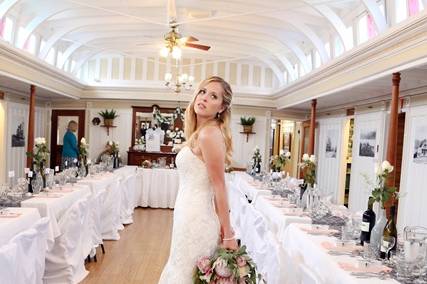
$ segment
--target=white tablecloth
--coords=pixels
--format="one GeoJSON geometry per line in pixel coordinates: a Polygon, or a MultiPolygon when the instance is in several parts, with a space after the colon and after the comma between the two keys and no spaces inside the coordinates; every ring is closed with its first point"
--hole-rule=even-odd
{"type": "Polygon", "coordinates": [[[310,224],[312,221],[310,217],[304,216],[294,216],[286,215],[283,211],[284,209],[274,206],[270,200],[265,196],[258,196],[254,202],[254,205],[257,210],[262,213],[267,220],[271,229],[273,233],[277,234],[281,230],[285,229],[289,225],[293,223],[305,223],[310,224]]]}
{"type": "Polygon", "coordinates": [[[93,196],[97,196],[100,200],[96,203],[98,208],[92,213],[99,214],[94,218],[101,221],[100,228],[103,239],[112,240],[120,240],[119,230],[124,229],[120,219],[121,199],[120,184],[122,177],[113,173],[104,173],[92,177],[88,177],[80,181],[79,184],[89,185],[93,196]]]}
{"type": "MultiPolygon", "coordinates": [[[[320,283],[336,284],[340,284],[344,283],[349,284],[353,283],[374,284],[395,284],[399,282],[391,279],[385,280],[381,280],[377,278],[360,279],[350,275],[350,273],[340,268],[338,263],[341,262],[357,264],[357,259],[347,256],[333,256],[327,253],[327,250],[322,247],[321,243],[325,241],[335,242],[335,238],[322,235],[311,235],[301,230],[299,226],[307,226],[303,225],[292,224],[288,226],[283,235],[279,236],[285,251],[290,252],[293,258],[286,261],[290,266],[294,265],[299,261],[320,279],[320,283]]],[[[287,267],[287,274],[289,278],[294,278],[299,276],[293,274],[301,274],[301,272],[296,269],[288,269],[292,267],[287,267]]]]}
{"type": "Polygon", "coordinates": [[[129,224],[133,223],[133,213],[134,209],[138,204],[141,193],[142,186],[141,182],[137,183],[137,177],[138,173],[137,170],[137,166],[124,166],[114,171],[115,174],[121,176],[122,178],[120,186],[121,200],[120,216],[122,224],[129,224]]]}
{"type": "Polygon", "coordinates": [[[41,218],[39,213],[37,209],[33,208],[7,208],[8,212],[20,214],[18,217],[10,217],[0,216],[0,246],[4,245],[12,239],[16,235],[21,232],[30,228],[41,218]]]}
{"type": "Polygon", "coordinates": [[[55,240],[61,233],[58,223],[61,218],[66,211],[76,202],[81,199],[85,198],[90,194],[89,187],[84,185],[79,185],[77,184],[73,186],[69,185],[64,187],[62,192],[56,191],[52,195],[61,196],[57,198],[51,197],[43,197],[42,195],[39,197],[34,197],[21,202],[21,207],[33,208],[37,208],[41,217],[49,217],[50,220],[49,225],[49,229],[48,240],[49,248],[52,246],[55,240]],[[71,192],[68,190],[72,190],[71,192]]]}
{"type": "Polygon", "coordinates": [[[271,193],[271,191],[267,190],[261,189],[261,183],[257,180],[255,180],[249,175],[245,172],[234,172],[232,173],[233,177],[233,183],[238,187],[240,191],[244,193],[248,199],[253,201],[258,197],[256,196],[267,194],[267,195],[271,193]]]}
{"type": "Polygon", "coordinates": [[[174,208],[174,206],[179,187],[179,179],[177,170],[173,169],[140,169],[138,170],[142,184],[142,189],[138,205],[142,207],[163,208],[174,208]]]}

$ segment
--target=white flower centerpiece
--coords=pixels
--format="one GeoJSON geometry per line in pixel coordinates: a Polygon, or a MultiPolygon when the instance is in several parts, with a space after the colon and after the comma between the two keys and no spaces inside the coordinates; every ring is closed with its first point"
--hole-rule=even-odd
{"type": "Polygon", "coordinates": [[[184,131],[178,128],[174,128],[176,129],[172,131],[171,130],[167,130],[166,134],[167,134],[169,138],[171,138],[174,144],[182,144],[185,140],[184,131]]]}

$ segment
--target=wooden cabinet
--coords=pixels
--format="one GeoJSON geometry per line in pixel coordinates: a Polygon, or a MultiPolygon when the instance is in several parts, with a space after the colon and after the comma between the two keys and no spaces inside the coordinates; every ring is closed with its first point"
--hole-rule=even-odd
{"type": "Polygon", "coordinates": [[[165,157],[167,162],[165,163],[170,164],[175,161],[176,155],[176,153],[172,152],[150,152],[133,150],[129,150],[128,153],[128,165],[134,165],[141,166],[142,162],[145,160],[154,161],[152,160],[157,160],[158,158],[165,157]]]}

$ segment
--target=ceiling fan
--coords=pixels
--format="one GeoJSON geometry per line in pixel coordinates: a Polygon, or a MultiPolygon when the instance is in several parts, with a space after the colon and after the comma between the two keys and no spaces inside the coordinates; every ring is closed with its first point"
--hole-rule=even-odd
{"type": "Polygon", "coordinates": [[[210,46],[194,43],[198,41],[197,37],[189,36],[183,37],[178,31],[177,15],[176,10],[175,0],[168,0],[167,12],[168,18],[168,24],[171,30],[164,36],[165,46],[162,52],[166,55],[174,52],[174,48],[179,47],[177,48],[186,47],[193,48],[202,50],[206,51],[210,49],[210,46]]]}

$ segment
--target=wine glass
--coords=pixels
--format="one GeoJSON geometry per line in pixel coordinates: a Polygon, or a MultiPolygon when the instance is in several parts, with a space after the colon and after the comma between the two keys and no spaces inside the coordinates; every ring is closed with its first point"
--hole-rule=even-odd
{"type": "Polygon", "coordinates": [[[389,258],[389,254],[392,248],[395,246],[396,242],[396,238],[393,236],[383,236],[381,242],[381,251],[386,253],[386,257],[387,259],[389,258]]]}

